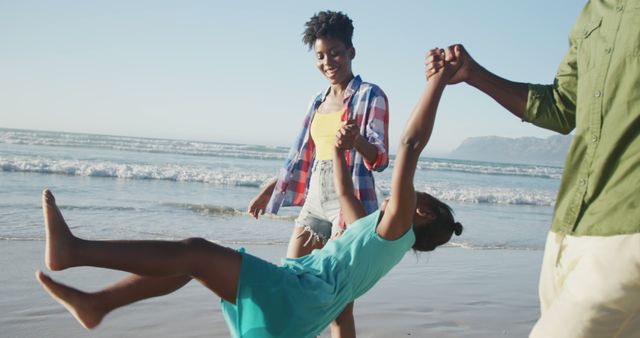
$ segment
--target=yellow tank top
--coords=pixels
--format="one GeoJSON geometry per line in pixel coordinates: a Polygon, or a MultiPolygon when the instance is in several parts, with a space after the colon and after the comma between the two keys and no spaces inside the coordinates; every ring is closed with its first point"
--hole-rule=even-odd
{"type": "Polygon", "coordinates": [[[316,160],[332,160],[333,156],[333,148],[335,144],[336,135],[341,126],[341,110],[333,113],[321,114],[315,113],[310,130],[311,135],[316,147],[316,160]]]}

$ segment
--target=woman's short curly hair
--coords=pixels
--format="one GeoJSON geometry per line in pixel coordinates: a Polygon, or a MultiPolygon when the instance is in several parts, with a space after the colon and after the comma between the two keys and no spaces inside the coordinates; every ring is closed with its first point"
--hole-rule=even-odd
{"type": "Polygon", "coordinates": [[[345,14],[341,12],[331,11],[328,10],[317,13],[306,22],[302,40],[311,50],[318,38],[331,38],[338,39],[344,43],[349,48],[353,47],[352,40],[353,32],[354,28],[351,19],[345,14]]]}

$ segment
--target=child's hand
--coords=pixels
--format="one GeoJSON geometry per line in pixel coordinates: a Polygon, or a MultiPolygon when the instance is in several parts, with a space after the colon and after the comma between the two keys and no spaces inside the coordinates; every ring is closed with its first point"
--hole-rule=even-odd
{"type": "Polygon", "coordinates": [[[338,131],[336,137],[335,147],[342,150],[346,150],[354,148],[356,138],[359,134],[358,128],[356,122],[353,120],[344,121],[342,127],[338,131]]]}
{"type": "Polygon", "coordinates": [[[444,50],[437,48],[432,48],[426,53],[425,60],[425,74],[427,81],[430,81],[432,77],[436,74],[441,71],[444,66],[445,62],[445,58],[443,54],[444,50]]]}

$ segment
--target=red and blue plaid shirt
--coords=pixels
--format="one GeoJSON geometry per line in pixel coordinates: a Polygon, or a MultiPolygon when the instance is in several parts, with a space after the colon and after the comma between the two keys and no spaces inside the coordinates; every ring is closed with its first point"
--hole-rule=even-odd
{"type": "MultiPolygon", "coordinates": [[[[377,148],[377,160],[371,164],[361,154],[354,150],[346,152],[347,162],[352,178],[356,196],[362,203],[367,214],[376,210],[378,206],[373,175],[371,171],[383,171],[388,165],[388,125],[389,119],[387,98],[383,91],[376,85],[362,81],[360,77],[356,75],[350,82],[344,94],[344,112],[341,117],[341,122],[350,119],[355,120],[360,130],[360,134],[377,148]]],[[[315,157],[315,145],[310,135],[310,127],[314,114],[329,92],[328,88],[316,96],[312,101],[305,116],[302,129],[291,148],[284,165],[281,169],[273,192],[266,211],[270,213],[276,214],[281,206],[299,206],[304,204],[311,174],[311,170],[315,157]]]]}

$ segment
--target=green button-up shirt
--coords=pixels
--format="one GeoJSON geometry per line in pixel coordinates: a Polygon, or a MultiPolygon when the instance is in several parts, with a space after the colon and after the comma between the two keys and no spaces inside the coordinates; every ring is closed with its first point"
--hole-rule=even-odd
{"type": "Polygon", "coordinates": [[[579,236],[583,235],[602,236],[636,233],[640,231],[640,0],[601,0],[589,2],[582,11],[570,35],[570,49],[560,65],[553,85],[529,85],[528,101],[524,119],[536,125],[566,134],[575,129],[575,135],[567,157],[553,217],[552,231],[579,236]]]}

